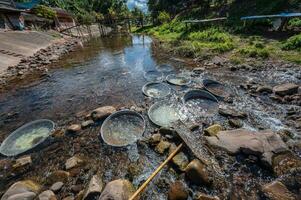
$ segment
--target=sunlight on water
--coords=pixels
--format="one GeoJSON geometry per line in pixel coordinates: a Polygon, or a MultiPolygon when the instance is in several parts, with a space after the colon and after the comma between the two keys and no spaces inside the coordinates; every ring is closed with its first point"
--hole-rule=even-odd
{"type": "Polygon", "coordinates": [[[152,111],[151,116],[155,123],[164,127],[168,127],[172,126],[172,123],[177,122],[175,121],[179,120],[179,116],[177,111],[175,107],[171,105],[169,105],[163,104],[156,108],[152,111]]]}

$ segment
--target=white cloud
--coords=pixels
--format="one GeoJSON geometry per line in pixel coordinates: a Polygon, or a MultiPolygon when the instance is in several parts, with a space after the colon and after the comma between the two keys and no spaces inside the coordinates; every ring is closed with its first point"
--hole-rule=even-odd
{"type": "Polygon", "coordinates": [[[130,9],[134,8],[135,6],[139,8],[145,12],[147,12],[147,1],[149,0],[128,0],[127,3],[127,5],[129,8],[130,9]]]}

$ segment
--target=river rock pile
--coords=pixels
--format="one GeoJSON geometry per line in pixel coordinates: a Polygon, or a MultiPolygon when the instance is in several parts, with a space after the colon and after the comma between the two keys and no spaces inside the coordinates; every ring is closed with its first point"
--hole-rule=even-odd
{"type": "Polygon", "coordinates": [[[60,57],[69,52],[74,50],[79,44],[80,41],[76,39],[66,39],[63,44],[62,42],[52,44],[52,45],[44,49],[42,49],[37,52],[32,56],[25,58],[23,58],[20,62],[20,63],[15,66],[9,66],[5,74],[0,76],[0,80],[1,80],[0,84],[4,84],[5,86],[5,80],[7,80],[12,79],[17,77],[22,79],[25,75],[30,73],[37,72],[42,72],[42,74],[47,75],[48,68],[46,67],[52,63],[57,61],[60,57]]]}

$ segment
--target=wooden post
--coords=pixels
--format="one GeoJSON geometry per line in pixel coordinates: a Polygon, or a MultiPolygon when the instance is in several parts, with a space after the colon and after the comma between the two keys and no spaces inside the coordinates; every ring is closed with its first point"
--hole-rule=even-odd
{"type": "Polygon", "coordinates": [[[136,199],[140,194],[146,187],[150,182],[161,170],[179,151],[182,148],[183,144],[182,142],[168,157],[152,174],[151,175],[138,189],[132,196],[132,197],[128,199],[131,200],[136,200],[136,199]]]}

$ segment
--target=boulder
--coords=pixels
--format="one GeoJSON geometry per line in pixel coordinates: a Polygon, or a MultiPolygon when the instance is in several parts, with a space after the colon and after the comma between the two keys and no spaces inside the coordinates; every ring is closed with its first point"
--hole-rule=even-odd
{"type": "Polygon", "coordinates": [[[190,180],[193,183],[198,185],[203,184],[207,185],[211,184],[211,179],[210,181],[209,173],[206,167],[206,165],[201,162],[197,159],[194,159],[189,163],[185,169],[185,175],[189,181],[190,180]]]}
{"type": "Polygon", "coordinates": [[[295,84],[291,83],[285,83],[287,84],[282,84],[274,87],[273,90],[275,94],[281,96],[290,95],[298,93],[298,90],[299,86],[295,84]]]}
{"type": "Polygon", "coordinates": [[[57,200],[56,195],[50,190],[49,190],[42,192],[39,196],[39,200],[57,200]]]}
{"type": "Polygon", "coordinates": [[[184,200],[188,199],[188,192],[183,183],[179,181],[177,181],[171,185],[168,192],[168,200],[184,200]]]}
{"type": "Polygon", "coordinates": [[[74,124],[70,125],[67,129],[68,132],[74,132],[75,133],[80,131],[81,129],[81,125],[77,124],[74,124]]]}
{"type": "Polygon", "coordinates": [[[267,197],[271,200],[294,200],[296,199],[292,193],[287,189],[285,185],[278,181],[274,181],[272,182],[267,184],[262,187],[262,190],[266,197],[267,197]]]}
{"type": "Polygon", "coordinates": [[[213,124],[215,125],[212,125],[205,129],[204,132],[208,135],[213,136],[217,135],[218,132],[223,130],[223,127],[222,126],[218,124],[213,124]]]}
{"type": "Polygon", "coordinates": [[[135,189],[131,182],[127,181],[129,180],[118,179],[110,182],[106,185],[100,197],[99,196],[99,200],[109,200],[107,199],[114,200],[127,200],[134,194],[135,190],[135,189]]]}
{"type": "Polygon", "coordinates": [[[66,170],[67,170],[77,167],[81,166],[84,162],[82,159],[77,156],[74,156],[70,158],[66,161],[65,166],[66,170]]]}
{"type": "Polygon", "coordinates": [[[163,153],[168,150],[171,144],[167,141],[161,140],[155,148],[155,151],[160,154],[164,154],[163,153]]]}
{"type": "Polygon", "coordinates": [[[91,179],[86,190],[85,191],[83,196],[83,200],[88,199],[90,199],[100,194],[103,188],[103,184],[102,180],[98,175],[94,175],[91,179]]]}
{"type": "Polygon", "coordinates": [[[227,117],[240,118],[246,118],[247,116],[247,114],[243,112],[237,110],[233,108],[227,107],[219,107],[219,111],[218,109],[219,114],[227,117]]]}
{"type": "Polygon", "coordinates": [[[220,148],[226,151],[231,154],[236,154],[242,152],[248,154],[261,156],[261,159],[265,164],[272,165],[272,156],[278,153],[287,151],[288,149],[285,143],[284,143],[279,135],[269,130],[257,132],[252,131],[244,129],[235,129],[237,130],[226,131],[222,131],[217,134],[216,137],[205,137],[208,143],[212,146],[220,148]]]}
{"type": "Polygon", "coordinates": [[[15,183],[9,187],[9,188],[4,194],[1,199],[2,200],[34,200],[41,187],[36,183],[32,181],[28,180],[25,181],[20,181],[15,183]]]}
{"type": "Polygon", "coordinates": [[[64,183],[62,182],[57,182],[53,184],[50,188],[50,190],[52,190],[54,192],[59,192],[57,191],[61,190],[62,186],[63,188],[64,183]]]}
{"type": "Polygon", "coordinates": [[[96,109],[91,112],[91,116],[94,121],[101,120],[108,116],[114,112],[116,112],[116,108],[112,106],[102,106],[104,107],[100,107],[96,109]]]}

